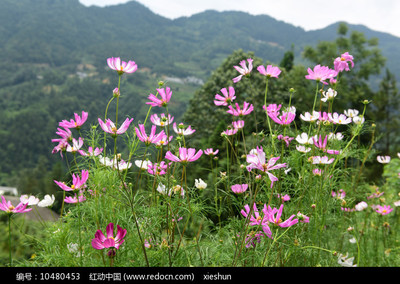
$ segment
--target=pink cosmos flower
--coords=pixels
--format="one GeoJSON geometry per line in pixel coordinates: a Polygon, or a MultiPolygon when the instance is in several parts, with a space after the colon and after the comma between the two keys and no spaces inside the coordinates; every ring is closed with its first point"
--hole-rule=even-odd
{"type": "Polygon", "coordinates": [[[219,151],[218,149],[214,151],[213,148],[206,148],[208,149],[204,150],[204,154],[213,156],[217,155],[219,151]]]}
{"type": "Polygon", "coordinates": [[[316,80],[317,82],[321,82],[326,85],[329,84],[324,80],[328,80],[337,76],[337,72],[334,70],[333,70],[326,66],[316,65],[313,69],[313,70],[310,68],[307,69],[308,75],[305,76],[306,79],[311,80],[316,80]]]}
{"type": "Polygon", "coordinates": [[[221,133],[221,136],[228,135],[226,136],[231,136],[237,133],[238,131],[238,129],[236,128],[229,127],[229,128],[221,133]]]}
{"type": "Polygon", "coordinates": [[[232,122],[233,128],[239,129],[238,130],[243,128],[245,123],[243,120],[237,120],[239,121],[234,121],[232,122]]]}
{"type": "Polygon", "coordinates": [[[288,194],[282,195],[279,194],[277,195],[279,199],[280,198],[282,202],[285,202],[290,200],[290,196],[288,194]]]}
{"type": "Polygon", "coordinates": [[[229,93],[226,88],[223,88],[220,90],[223,95],[223,96],[216,94],[215,97],[214,104],[218,106],[226,106],[232,102],[236,97],[235,95],[235,91],[233,87],[229,87],[229,93]]]}
{"type": "Polygon", "coordinates": [[[341,72],[345,70],[346,71],[350,71],[349,64],[350,61],[352,69],[354,67],[353,56],[346,52],[347,53],[343,53],[340,57],[337,57],[334,61],[334,68],[336,72],[341,72]]]}
{"type": "Polygon", "coordinates": [[[343,200],[345,198],[346,194],[346,192],[342,189],[341,189],[337,192],[332,191],[331,193],[332,197],[343,200]]]}
{"type": "Polygon", "coordinates": [[[309,223],[309,217],[303,214],[299,211],[296,216],[301,223],[309,223]]]}
{"type": "Polygon", "coordinates": [[[386,215],[392,212],[393,210],[394,209],[389,206],[391,205],[382,205],[384,206],[377,205],[376,208],[376,212],[382,215],[386,215]]]}
{"type": "Polygon", "coordinates": [[[8,214],[20,213],[24,213],[28,212],[32,210],[32,208],[27,208],[28,204],[29,203],[25,203],[21,202],[15,207],[12,205],[11,201],[6,201],[5,197],[3,196],[1,196],[0,209],[8,214]]]}
{"type": "Polygon", "coordinates": [[[238,103],[234,104],[236,105],[236,109],[235,109],[230,105],[228,106],[229,110],[226,112],[232,114],[232,115],[242,117],[242,116],[250,114],[253,110],[254,109],[253,105],[246,102],[244,102],[243,107],[243,109],[241,109],[238,103]]]}
{"type": "Polygon", "coordinates": [[[69,142],[72,138],[72,133],[70,129],[68,128],[60,129],[62,128],[57,128],[58,131],[55,133],[61,137],[61,138],[52,139],[51,141],[54,142],[69,142]]]}
{"type": "Polygon", "coordinates": [[[277,161],[280,157],[274,157],[269,160],[267,164],[265,154],[261,146],[256,148],[258,149],[254,149],[250,151],[250,154],[248,154],[246,159],[249,164],[246,168],[249,172],[253,170],[253,169],[257,169],[261,171],[266,173],[271,181],[271,188],[273,187],[273,183],[279,179],[268,171],[270,171],[288,166],[287,165],[286,163],[280,164],[275,165],[277,161]]]}
{"type": "Polygon", "coordinates": [[[240,61],[239,65],[242,67],[236,66],[233,67],[240,73],[240,75],[234,78],[233,81],[235,83],[239,82],[242,78],[244,76],[246,76],[250,74],[252,70],[253,67],[252,62],[253,64],[253,59],[249,58],[250,59],[247,59],[248,64],[248,68],[246,65],[246,61],[244,60],[240,61]]]}
{"type": "Polygon", "coordinates": [[[279,112],[267,112],[268,116],[275,122],[281,125],[288,125],[292,122],[293,122],[296,116],[297,115],[293,112],[282,112],[282,115],[279,115],[279,112]]]}
{"type": "Polygon", "coordinates": [[[86,170],[82,170],[81,173],[81,177],[77,176],[79,175],[72,174],[73,181],[71,186],[67,186],[65,183],[54,180],[54,181],[62,190],[67,191],[71,191],[80,190],[84,188],[89,176],[89,172],[86,170]]]}
{"type": "Polygon", "coordinates": [[[282,105],[280,103],[279,105],[275,104],[269,104],[266,108],[264,104],[263,106],[263,110],[267,112],[279,112],[280,108],[281,110],[282,105]]]}
{"type": "Polygon", "coordinates": [[[118,224],[117,227],[117,232],[114,238],[114,225],[113,223],[109,223],[106,228],[106,237],[101,230],[97,230],[95,234],[95,238],[93,239],[92,240],[92,248],[100,250],[106,248],[112,248],[119,249],[119,248],[124,242],[124,238],[127,232],[127,230],[126,229],[122,229],[118,224]]]}
{"type": "Polygon", "coordinates": [[[137,64],[133,61],[128,61],[128,63],[124,62],[126,61],[121,61],[120,57],[115,57],[117,58],[112,57],[107,59],[107,63],[109,67],[113,70],[117,71],[119,75],[122,75],[124,73],[132,73],[136,71],[138,67],[137,68],[137,64]]]}
{"type": "Polygon", "coordinates": [[[284,205],[282,203],[279,209],[274,208],[272,209],[268,204],[268,208],[265,207],[263,210],[264,210],[264,214],[268,217],[268,222],[272,223],[280,227],[289,227],[293,225],[298,223],[298,219],[292,219],[297,216],[294,214],[290,216],[287,220],[283,221],[282,220],[281,218],[284,205]]]}
{"type": "Polygon", "coordinates": [[[146,104],[148,104],[152,106],[165,107],[166,107],[172,95],[172,92],[169,87],[164,88],[160,89],[157,89],[158,94],[161,96],[161,99],[157,98],[157,96],[152,94],[149,95],[148,99],[152,101],[150,102],[146,102],[146,104]]]}
{"type": "Polygon", "coordinates": [[[248,184],[236,184],[231,186],[231,189],[234,193],[239,194],[244,193],[248,188],[248,184]]]}
{"type": "Polygon", "coordinates": [[[178,157],[174,155],[169,151],[166,153],[165,158],[171,161],[175,162],[179,162],[184,163],[191,162],[195,161],[200,158],[204,151],[200,150],[196,153],[196,150],[193,148],[186,148],[180,147],[179,150],[179,157],[178,157]]]}
{"type": "Polygon", "coordinates": [[[163,137],[165,134],[163,130],[160,133],[156,134],[155,135],[156,129],[156,125],[152,125],[150,136],[147,135],[143,124],[139,124],[139,128],[135,127],[136,134],[140,141],[144,142],[147,146],[151,144],[152,143],[156,143],[160,141],[163,137]]]}
{"type": "Polygon", "coordinates": [[[164,113],[163,112],[160,116],[160,117],[156,114],[151,115],[150,119],[152,123],[158,126],[163,127],[168,125],[173,122],[174,119],[175,118],[170,116],[172,115],[168,114],[168,119],[164,113]]]}
{"type": "Polygon", "coordinates": [[[67,146],[69,145],[68,142],[64,141],[60,141],[58,145],[53,148],[52,153],[52,154],[60,152],[61,157],[63,157],[62,153],[67,151],[66,150],[67,146]]]}
{"type": "Polygon", "coordinates": [[[266,213],[266,206],[264,203],[264,209],[262,210],[263,214],[262,217],[259,213],[259,212],[255,202],[253,205],[253,215],[249,216],[250,212],[250,208],[249,205],[245,205],[245,210],[241,209],[241,214],[245,217],[249,219],[249,225],[252,226],[259,226],[261,225],[264,232],[268,237],[272,239],[272,233],[269,226],[268,225],[268,217],[266,213]]]}
{"type": "Polygon", "coordinates": [[[60,123],[59,121],[59,126],[66,128],[73,128],[80,129],[80,128],[86,121],[88,116],[88,112],[86,112],[82,111],[82,117],[81,117],[76,113],[74,113],[75,119],[76,120],[71,119],[69,122],[66,120],[62,120],[60,123]]]}
{"type": "Polygon", "coordinates": [[[285,143],[288,148],[291,140],[292,141],[295,138],[287,136],[284,136],[281,134],[277,136],[278,141],[279,140],[283,140],[285,143]]]}
{"type": "Polygon", "coordinates": [[[376,187],[376,192],[366,198],[368,199],[377,198],[381,197],[384,193],[385,192],[380,192],[378,187],[377,189],[376,187]]]}
{"type": "Polygon", "coordinates": [[[257,69],[259,72],[261,74],[268,77],[269,78],[271,77],[278,78],[278,77],[281,72],[281,70],[277,67],[271,66],[273,65],[268,65],[266,69],[263,65],[261,65],[257,67],[257,69]]]}
{"type": "Polygon", "coordinates": [[[86,156],[97,156],[101,154],[103,150],[103,148],[99,148],[97,147],[93,150],[94,149],[90,146],[89,145],[88,151],[87,153],[82,151],[81,153],[80,151],[81,155],[86,156]]]}
{"type": "Polygon", "coordinates": [[[169,165],[171,165],[171,163],[168,164],[163,161],[162,161],[159,163],[153,163],[149,161],[147,165],[148,174],[149,173],[153,175],[162,175],[166,174],[166,170],[167,170],[169,165]]]}
{"type": "Polygon", "coordinates": [[[185,129],[184,127],[185,127],[183,123],[180,123],[177,127],[177,125],[175,122],[173,125],[173,129],[178,135],[182,135],[185,136],[193,134],[196,130],[192,129],[190,125],[185,129]]]}
{"type": "MultiPolygon", "coordinates": [[[[254,226],[263,225],[268,223],[268,219],[266,215],[261,216],[259,213],[256,203],[254,203],[253,206],[253,211],[252,215],[249,216],[250,212],[250,206],[246,204],[245,207],[244,205],[245,210],[241,209],[241,214],[245,217],[249,219],[249,224],[250,226],[254,226]]],[[[265,213],[264,211],[261,212],[265,213]]]]}
{"type": "Polygon", "coordinates": [[[173,138],[173,136],[170,136],[168,139],[168,136],[164,134],[165,135],[162,135],[161,139],[154,143],[155,145],[159,147],[163,146],[168,145],[168,144],[173,138]]]}
{"type": "Polygon", "coordinates": [[[340,151],[336,150],[332,150],[326,149],[327,145],[328,137],[328,135],[326,135],[323,142],[322,141],[322,137],[320,134],[319,137],[318,142],[317,139],[314,137],[313,136],[314,145],[318,148],[324,152],[327,152],[329,154],[333,154],[337,155],[340,154],[340,151]]]}
{"type": "Polygon", "coordinates": [[[81,191],[79,197],[75,193],[73,197],[69,196],[65,197],[64,202],[66,203],[73,204],[80,203],[86,201],[86,198],[82,193],[81,191]]]}
{"type": "Polygon", "coordinates": [[[98,117],[98,121],[102,129],[106,132],[112,134],[112,136],[120,135],[126,132],[129,127],[129,126],[133,120],[133,118],[129,119],[130,118],[126,118],[126,119],[120,127],[118,130],[117,128],[113,122],[109,119],[106,120],[106,123],[105,123],[99,118],[98,117]]]}

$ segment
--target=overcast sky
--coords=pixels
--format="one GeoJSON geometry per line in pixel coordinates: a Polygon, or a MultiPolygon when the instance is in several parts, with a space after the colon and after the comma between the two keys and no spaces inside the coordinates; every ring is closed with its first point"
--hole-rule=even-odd
{"type": "MultiPolygon", "coordinates": [[[[233,10],[247,12],[253,15],[265,14],[277,19],[303,28],[306,30],[313,30],[323,28],[333,23],[340,21],[345,21],[351,24],[362,24],[374,30],[388,33],[400,37],[400,0],[336,0],[332,1],[320,0],[207,0],[196,1],[188,0],[137,0],[155,13],[163,16],[167,18],[174,19],[183,16],[189,16],[206,10],[229,11],[233,10]]],[[[127,2],[132,0],[78,0],[83,4],[87,6],[93,5],[100,6],[114,5],[127,2]]]]}

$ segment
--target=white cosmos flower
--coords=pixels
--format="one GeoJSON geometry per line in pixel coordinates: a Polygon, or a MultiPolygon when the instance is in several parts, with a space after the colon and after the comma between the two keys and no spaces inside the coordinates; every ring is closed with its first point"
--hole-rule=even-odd
{"type": "Polygon", "coordinates": [[[326,102],[328,100],[330,100],[334,98],[335,96],[336,98],[337,93],[336,91],[330,88],[328,90],[322,93],[322,95],[325,97],[321,98],[321,101],[326,102]]]}
{"type": "Polygon", "coordinates": [[[201,178],[199,179],[195,179],[195,187],[199,189],[204,189],[208,186],[207,185],[201,178]]]}
{"type": "Polygon", "coordinates": [[[368,204],[364,201],[361,202],[355,205],[355,209],[358,211],[361,211],[367,208],[368,206],[368,204]]]}
{"type": "Polygon", "coordinates": [[[54,201],[55,201],[55,197],[54,195],[50,196],[51,195],[45,195],[43,200],[41,200],[38,204],[39,207],[48,207],[52,205],[53,205],[54,201]]]}
{"type": "Polygon", "coordinates": [[[391,158],[390,156],[377,156],[377,160],[379,163],[386,164],[390,162],[391,158]]]}
{"type": "Polygon", "coordinates": [[[20,201],[24,204],[28,203],[28,206],[37,205],[39,203],[39,199],[34,196],[23,195],[20,197],[20,201]]]}
{"type": "Polygon", "coordinates": [[[365,120],[365,118],[361,115],[357,116],[356,116],[352,118],[354,123],[357,124],[363,124],[365,120]]]}
{"type": "Polygon", "coordinates": [[[303,133],[301,134],[296,137],[296,141],[301,144],[313,144],[313,139],[308,137],[308,134],[307,133],[303,133]]]}
{"type": "Polygon", "coordinates": [[[135,165],[143,170],[147,170],[148,169],[149,161],[147,160],[137,160],[133,163],[135,163],[135,165]]]}
{"type": "Polygon", "coordinates": [[[296,148],[299,152],[306,153],[312,150],[310,149],[312,148],[307,147],[307,149],[305,146],[301,145],[297,145],[296,148]]]}
{"type": "Polygon", "coordinates": [[[304,114],[300,114],[300,117],[302,120],[311,122],[312,121],[316,121],[320,116],[319,112],[313,111],[313,114],[311,114],[308,112],[307,112],[303,115],[304,114]]]}
{"type": "Polygon", "coordinates": [[[338,259],[338,264],[344,267],[355,267],[358,265],[353,265],[354,257],[348,257],[348,253],[346,253],[346,255],[339,254],[338,259]]]}
{"type": "Polygon", "coordinates": [[[358,116],[359,112],[358,110],[354,109],[347,109],[349,110],[345,110],[344,113],[347,116],[352,118],[358,116]]]}

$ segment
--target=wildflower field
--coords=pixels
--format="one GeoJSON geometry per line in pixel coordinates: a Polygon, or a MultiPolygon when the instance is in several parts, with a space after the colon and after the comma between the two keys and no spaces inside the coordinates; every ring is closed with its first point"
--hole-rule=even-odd
{"type": "MultiPolygon", "coordinates": [[[[270,100],[269,85],[273,80],[281,80],[279,66],[253,66],[253,59],[249,58],[232,67],[238,72],[229,85],[221,86],[218,94],[210,94],[206,103],[223,110],[233,123],[219,135],[224,139],[218,148],[208,147],[201,149],[192,146],[190,138],[196,135],[196,128],[174,119],[174,114],[169,112],[168,105],[174,98],[173,90],[163,82],[157,83],[143,108],[149,108],[144,121],[135,121],[135,113],[118,113],[119,105],[129,98],[120,85],[122,76],[134,76],[139,66],[133,61],[123,62],[119,57],[106,59],[111,72],[115,72],[116,88],[110,91],[110,99],[96,126],[85,123],[90,114],[82,110],[54,126],[56,136],[53,154],[58,155],[68,168],[66,180],[54,180],[64,197],[60,217],[56,222],[42,222],[41,239],[35,239],[35,256],[27,260],[13,260],[14,240],[19,233],[15,219],[37,206],[52,207],[54,196],[21,196],[20,204],[13,204],[2,196],[0,208],[8,219],[8,237],[4,239],[9,250],[9,259],[3,266],[36,267],[307,267],[395,267],[400,265],[399,218],[400,153],[394,157],[377,155],[372,158],[385,167],[379,184],[370,184],[361,178],[375,141],[375,123],[364,118],[370,104],[368,100],[361,101],[358,109],[335,109],[335,101],[342,97],[336,88],[354,67],[354,57],[347,52],[335,58],[330,66],[315,65],[301,79],[306,84],[315,84],[313,106],[308,112],[298,113],[292,102],[293,96],[302,96],[293,89],[288,89],[289,99],[283,103],[270,100]],[[265,77],[265,92],[255,94],[264,98],[264,105],[255,104],[250,97],[241,101],[236,98],[235,86],[251,82],[253,72],[265,77]],[[258,132],[247,136],[244,131],[255,109],[263,110],[263,117],[257,116],[258,132]],[[190,183],[187,178],[201,160],[206,161],[205,176],[198,176],[190,183]],[[366,146],[359,142],[362,134],[370,138],[366,146]]],[[[207,129],[217,125],[201,125],[207,129]]]]}

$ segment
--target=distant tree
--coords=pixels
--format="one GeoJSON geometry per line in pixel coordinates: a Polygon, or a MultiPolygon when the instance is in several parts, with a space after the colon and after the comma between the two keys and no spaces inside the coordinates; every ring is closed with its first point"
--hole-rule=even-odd
{"type": "Polygon", "coordinates": [[[383,136],[381,140],[377,144],[378,149],[384,154],[388,155],[396,153],[399,149],[398,144],[400,135],[399,131],[400,121],[399,117],[400,95],[396,85],[396,77],[386,68],[386,73],[380,84],[379,90],[373,98],[372,105],[374,112],[374,120],[377,121],[377,133],[383,136]]]}
{"type": "Polygon", "coordinates": [[[288,72],[291,71],[294,65],[294,47],[292,44],[291,50],[290,50],[286,52],[285,53],[279,65],[283,68],[288,72]]]}

